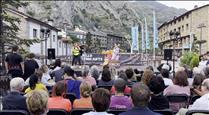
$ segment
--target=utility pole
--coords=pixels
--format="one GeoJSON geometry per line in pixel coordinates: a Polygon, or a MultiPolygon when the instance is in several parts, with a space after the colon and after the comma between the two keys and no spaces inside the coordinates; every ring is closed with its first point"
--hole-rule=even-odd
{"type": "Polygon", "coordinates": [[[202,28],[205,28],[206,27],[204,23],[203,23],[199,24],[199,25],[200,26],[196,27],[200,29],[200,37],[199,50],[200,55],[201,55],[202,43],[202,28]]]}

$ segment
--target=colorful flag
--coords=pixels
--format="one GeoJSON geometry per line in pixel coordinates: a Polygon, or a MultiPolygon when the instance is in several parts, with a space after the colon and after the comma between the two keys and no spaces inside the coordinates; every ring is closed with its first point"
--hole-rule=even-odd
{"type": "Polygon", "coordinates": [[[136,27],[132,27],[132,50],[134,50],[138,51],[139,50],[138,39],[138,26],[134,26],[136,27]]]}
{"type": "Polygon", "coordinates": [[[141,35],[142,39],[142,51],[145,51],[145,46],[144,33],[144,28],[142,24],[141,27],[141,31],[142,37],[141,35]]]}
{"type": "Polygon", "coordinates": [[[155,11],[153,11],[153,48],[158,48],[158,32],[157,28],[156,21],[155,11]]]}

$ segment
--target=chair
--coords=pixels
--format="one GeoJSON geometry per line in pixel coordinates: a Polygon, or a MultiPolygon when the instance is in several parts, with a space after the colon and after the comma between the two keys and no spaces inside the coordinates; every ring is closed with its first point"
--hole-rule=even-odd
{"type": "Polygon", "coordinates": [[[171,109],[165,109],[161,110],[153,110],[154,112],[159,113],[163,115],[173,115],[173,113],[171,109]]]}
{"type": "Polygon", "coordinates": [[[62,96],[65,98],[70,100],[71,102],[72,104],[77,97],[76,96],[76,94],[72,93],[66,93],[62,96]]]}
{"type": "Polygon", "coordinates": [[[201,97],[202,96],[198,96],[196,95],[197,96],[192,96],[190,99],[190,100],[189,104],[192,105],[197,99],[201,97]]]}
{"type": "Polygon", "coordinates": [[[112,84],[111,86],[109,85],[98,85],[97,88],[102,88],[106,89],[110,91],[112,87],[112,84]]]}
{"type": "Polygon", "coordinates": [[[70,115],[81,115],[88,112],[92,111],[93,109],[88,108],[84,108],[82,109],[72,109],[70,113],[70,115]]]}
{"type": "Polygon", "coordinates": [[[169,102],[170,107],[174,113],[178,112],[179,109],[182,108],[188,107],[189,103],[189,96],[185,94],[174,94],[172,95],[166,96],[169,102]]]}
{"type": "Polygon", "coordinates": [[[106,112],[116,115],[120,115],[119,114],[127,111],[127,109],[110,109],[106,112]]]}
{"type": "Polygon", "coordinates": [[[49,109],[48,113],[46,114],[49,115],[68,115],[68,112],[62,109],[49,109]]]}
{"type": "Polygon", "coordinates": [[[0,115],[28,115],[30,114],[26,111],[22,110],[2,110],[4,111],[0,111],[0,115]]]}
{"type": "Polygon", "coordinates": [[[192,115],[196,113],[199,113],[209,115],[209,110],[190,110],[186,112],[186,115],[192,115]]]}

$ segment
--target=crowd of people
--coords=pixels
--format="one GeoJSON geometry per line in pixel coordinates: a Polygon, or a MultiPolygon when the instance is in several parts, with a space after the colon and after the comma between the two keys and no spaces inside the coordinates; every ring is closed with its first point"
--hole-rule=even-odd
{"type": "Polygon", "coordinates": [[[145,115],[156,115],[160,114],[152,111],[159,110],[170,109],[179,115],[184,115],[189,110],[208,110],[209,106],[209,81],[208,77],[209,73],[209,67],[206,62],[205,65],[199,65],[202,67],[189,68],[186,66],[179,67],[175,72],[176,73],[171,75],[170,66],[166,64],[162,64],[158,69],[159,73],[154,72],[153,66],[149,66],[143,70],[139,70],[136,68],[130,68],[118,71],[114,68],[108,65],[104,65],[101,71],[99,69],[96,65],[91,66],[85,65],[81,68],[81,75],[78,74],[72,67],[67,64],[63,65],[61,59],[56,59],[52,68],[45,65],[38,65],[36,61],[33,58],[35,54],[29,54],[25,60],[18,54],[18,47],[12,47],[13,53],[7,56],[6,61],[6,68],[8,73],[13,77],[10,82],[10,86],[11,90],[9,94],[3,97],[3,101],[2,102],[4,110],[25,110],[29,112],[33,115],[44,115],[51,109],[63,109],[68,112],[69,112],[76,108],[91,108],[94,110],[83,115],[112,115],[106,111],[109,109],[123,109],[127,111],[120,114],[123,115],[136,115],[140,114],[145,115]],[[179,95],[181,94],[189,97],[200,96],[192,103],[174,103],[170,102],[167,96],[174,95],[179,95]],[[75,94],[76,98],[73,102],[64,96],[66,93],[71,93],[75,94]],[[103,87],[108,85],[109,89],[103,87]]]}

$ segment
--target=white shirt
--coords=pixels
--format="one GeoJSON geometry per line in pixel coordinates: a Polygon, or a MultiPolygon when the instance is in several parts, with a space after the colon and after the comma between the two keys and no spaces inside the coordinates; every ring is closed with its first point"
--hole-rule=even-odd
{"type": "Polygon", "coordinates": [[[81,115],[112,115],[114,114],[110,114],[106,112],[96,112],[90,111],[92,112],[85,113],[81,115]]]}
{"type": "Polygon", "coordinates": [[[208,110],[209,106],[209,93],[206,94],[202,96],[193,103],[193,105],[188,109],[191,110],[208,110]]]}
{"type": "Polygon", "coordinates": [[[163,78],[165,85],[166,86],[173,85],[173,81],[171,79],[167,78],[163,78]]]}
{"type": "Polygon", "coordinates": [[[49,82],[48,82],[51,78],[49,74],[47,73],[43,73],[41,80],[42,83],[46,86],[52,86],[56,83],[52,82],[51,83],[49,82]]]}

